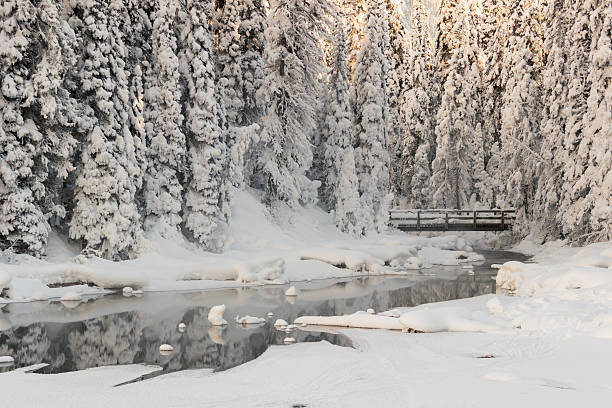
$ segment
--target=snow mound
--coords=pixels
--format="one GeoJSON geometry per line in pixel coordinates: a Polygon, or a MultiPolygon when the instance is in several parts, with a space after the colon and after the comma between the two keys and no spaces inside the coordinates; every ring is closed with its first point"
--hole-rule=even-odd
{"type": "Polygon", "coordinates": [[[428,309],[423,308],[416,310],[409,311],[401,315],[399,318],[400,323],[407,328],[427,333],[448,331],[451,332],[488,332],[496,329],[496,327],[486,323],[473,319],[472,314],[467,308],[461,307],[438,307],[440,308],[428,309]]]}
{"type": "Polygon", "coordinates": [[[514,291],[523,296],[532,296],[539,291],[555,289],[560,290],[587,289],[612,284],[612,271],[609,266],[612,265],[612,258],[607,255],[612,247],[610,243],[590,245],[562,263],[548,263],[530,264],[514,261],[504,263],[499,270],[496,279],[497,284],[502,288],[514,291]]]}
{"type": "Polygon", "coordinates": [[[295,286],[290,286],[285,292],[285,296],[297,296],[297,290],[295,286]]]}
{"type": "Polygon", "coordinates": [[[360,328],[381,329],[400,330],[404,328],[399,319],[387,316],[369,314],[366,312],[361,311],[350,315],[336,316],[324,317],[326,316],[303,316],[298,318],[293,322],[297,325],[305,324],[310,325],[335,326],[343,327],[360,328]]]}
{"type": "Polygon", "coordinates": [[[222,305],[217,305],[212,307],[209,312],[208,317],[208,321],[214,326],[220,326],[227,325],[227,321],[223,318],[223,314],[226,310],[226,306],[224,304],[222,305]]]}
{"type": "Polygon", "coordinates": [[[384,265],[384,261],[375,258],[363,252],[343,249],[317,248],[310,248],[302,251],[300,255],[300,260],[318,260],[322,262],[328,263],[339,268],[345,268],[357,271],[373,271],[375,264],[379,266],[384,265]]]}

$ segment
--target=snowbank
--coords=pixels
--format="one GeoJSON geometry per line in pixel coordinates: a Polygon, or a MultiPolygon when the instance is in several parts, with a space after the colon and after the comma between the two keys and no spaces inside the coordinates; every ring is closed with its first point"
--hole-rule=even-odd
{"type": "MultiPolygon", "coordinates": [[[[421,305],[413,308],[398,308],[374,315],[363,312],[345,316],[304,316],[295,320],[297,324],[323,325],[362,328],[379,328],[432,333],[436,332],[539,333],[564,337],[578,335],[600,338],[612,338],[612,243],[602,243],[575,250],[569,258],[550,255],[557,263],[526,264],[519,262],[508,262],[500,267],[496,280],[503,289],[515,291],[518,296],[488,295],[467,299],[421,305]]],[[[567,253],[567,248],[560,248],[559,253],[567,253]]]]}
{"type": "Polygon", "coordinates": [[[541,290],[559,289],[563,290],[570,289],[585,289],[612,284],[612,243],[597,243],[581,249],[574,249],[574,254],[568,257],[564,257],[565,249],[560,250],[557,256],[548,255],[548,261],[535,264],[527,264],[513,261],[503,264],[499,270],[496,280],[497,284],[503,288],[525,296],[533,295],[541,290]]]}
{"type": "Polygon", "coordinates": [[[435,265],[458,265],[462,262],[477,261],[483,259],[475,254],[462,238],[452,235],[430,238],[410,235],[396,231],[356,240],[338,231],[329,215],[317,208],[279,209],[274,218],[260,202],[255,192],[236,191],[232,211],[233,217],[224,254],[214,254],[201,251],[188,242],[167,240],[153,232],[148,233],[140,258],[128,261],[116,262],[82,256],[74,246],[56,234],[50,234],[49,253],[45,260],[0,252],[0,294],[5,287],[11,301],[27,301],[59,298],[67,292],[64,286],[71,286],[71,291],[83,296],[105,293],[102,289],[120,289],[128,285],[136,290],[151,291],[214,288],[222,281],[224,287],[283,283],[287,281],[333,278],[363,275],[405,274],[412,270],[435,265]]]}

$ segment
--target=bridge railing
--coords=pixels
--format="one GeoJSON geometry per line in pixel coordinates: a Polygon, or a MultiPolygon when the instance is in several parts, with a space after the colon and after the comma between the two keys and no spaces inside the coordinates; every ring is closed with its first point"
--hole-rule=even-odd
{"type": "Polygon", "coordinates": [[[458,231],[481,230],[505,230],[510,229],[515,219],[516,210],[512,209],[488,209],[470,210],[448,209],[395,209],[390,211],[390,224],[397,228],[410,231],[431,230],[443,231],[454,230],[458,231]]]}

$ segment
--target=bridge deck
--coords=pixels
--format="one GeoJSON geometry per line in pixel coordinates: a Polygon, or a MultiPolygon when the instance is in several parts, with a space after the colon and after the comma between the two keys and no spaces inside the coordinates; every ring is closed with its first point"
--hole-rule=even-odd
{"type": "Polygon", "coordinates": [[[471,210],[450,210],[444,209],[422,210],[390,210],[390,225],[402,231],[500,231],[511,230],[515,219],[515,210],[511,209],[471,210]]]}

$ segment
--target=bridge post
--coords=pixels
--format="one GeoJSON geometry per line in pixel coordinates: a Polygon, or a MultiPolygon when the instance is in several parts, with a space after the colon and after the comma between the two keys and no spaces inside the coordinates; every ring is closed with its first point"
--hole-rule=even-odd
{"type": "Polygon", "coordinates": [[[447,211],[445,214],[445,231],[448,231],[449,227],[449,216],[447,211]]]}
{"type": "Polygon", "coordinates": [[[417,230],[420,231],[420,215],[421,211],[419,210],[417,210],[417,230]]]}
{"type": "Polygon", "coordinates": [[[475,209],[473,212],[473,225],[474,229],[476,229],[477,223],[477,213],[475,209]]]}
{"type": "Polygon", "coordinates": [[[505,230],[504,223],[504,212],[502,209],[501,214],[501,227],[502,231],[505,230]]]}

